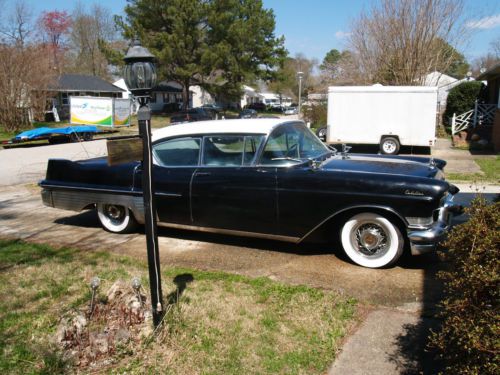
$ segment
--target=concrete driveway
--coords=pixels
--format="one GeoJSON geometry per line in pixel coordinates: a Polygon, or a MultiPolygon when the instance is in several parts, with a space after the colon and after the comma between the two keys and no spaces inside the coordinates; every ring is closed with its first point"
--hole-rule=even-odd
{"type": "Polygon", "coordinates": [[[98,140],[89,142],[58,144],[60,145],[48,145],[33,147],[20,147],[8,149],[0,149],[0,186],[8,186],[26,183],[32,183],[44,178],[46,170],[48,159],[53,158],[63,158],[73,160],[78,160],[107,155],[106,140],[98,140]]]}
{"type": "MultiPolygon", "coordinates": [[[[226,271],[254,277],[265,276],[288,283],[303,284],[337,291],[353,297],[364,303],[387,306],[395,306],[411,310],[418,310],[433,304],[441,289],[435,275],[441,265],[435,254],[403,259],[398,266],[389,269],[373,270],[359,267],[346,260],[336,243],[295,245],[273,241],[242,238],[161,228],[159,234],[161,260],[164,265],[226,271]]],[[[31,184],[0,188],[0,237],[21,239],[38,243],[48,243],[57,247],[70,246],[89,251],[104,250],[145,259],[146,255],[144,233],[121,235],[109,233],[101,228],[94,210],[77,213],[42,206],[38,186],[31,184]]],[[[472,198],[470,194],[459,197],[464,203],[472,198]]]]}

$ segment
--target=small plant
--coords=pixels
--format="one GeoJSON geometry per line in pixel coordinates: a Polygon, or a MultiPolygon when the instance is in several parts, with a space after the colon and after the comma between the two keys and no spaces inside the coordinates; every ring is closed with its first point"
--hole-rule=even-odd
{"type": "Polygon", "coordinates": [[[444,361],[445,373],[456,374],[499,374],[500,345],[498,339],[500,316],[500,271],[500,203],[487,204],[483,198],[476,198],[467,212],[470,217],[466,223],[457,226],[453,229],[444,245],[449,251],[442,255],[451,263],[448,270],[440,272],[439,277],[445,281],[445,297],[442,302],[440,315],[443,320],[441,330],[431,335],[431,346],[438,349],[440,356],[444,361]]]}

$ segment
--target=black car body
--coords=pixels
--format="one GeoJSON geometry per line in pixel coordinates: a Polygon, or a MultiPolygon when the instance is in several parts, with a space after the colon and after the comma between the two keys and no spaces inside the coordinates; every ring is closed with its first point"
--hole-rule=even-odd
{"type": "MultiPolygon", "coordinates": [[[[426,158],[371,155],[355,155],[330,150],[300,121],[284,121],[280,119],[214,121],[166,127],[153,133],[154,179],[159,224],[171,227],[276,239],[297,243],[314,238],[332,239],[339,236],[346,253],[356,264],[376,268],[392,264],[409,248],[414,255],[431,251],[447,231],[452,214],[461,210],[451,202],[458,189],[444,180],[444,161],[426,158]]],[[[135,222],[144,223],[141,184],[141,165],[138,161],[109,168],[104,157],[84,161],[50,160],[45,181],[41,181],[43,202],[48,206],[77,211],[96,207],[103,226],[113,232],[129,231],[135,222]]]]}
{"type": "Polygon", "coordinates": [[[246,106],[247,109],[251,109],[259,111],[265,111],[266,109],[266,105],[263,103],[258,102],[256,103],[252,103],[246,106]]]}
{"type": "Polygon", "coordinates": [[[252,109],[244,109],[239,113],[238,118],[242,119],[257,118],[258,116],[258,114],[256,110],[252,109]]]}
{"type": "Polygon", "coordinates": [[[187,122],[204,121],[213,119],[214,115],[210,112],[202,108],[193,108],[172,115],[170,119],[171,124],[187,122]]]}

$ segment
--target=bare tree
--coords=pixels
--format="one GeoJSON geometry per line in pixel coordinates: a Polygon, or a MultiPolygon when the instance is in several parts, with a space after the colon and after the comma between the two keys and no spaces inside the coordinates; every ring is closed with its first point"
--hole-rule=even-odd
{"type": "Polygon", "coordinates": [[[412,85],[422,83],[424,76],[434,70],[443,71],[448,69],[454,57],[450,52],[450,48],[467,39],[467,35],[463,17],[463,0],[382,0],[380,5],[374,5],[368,13],[364,12],[353,22],[350,38],[353,62],[358,77],[364,77],[365,84],[377,82],[384,84],[403,85],[412,85]]]}
{"type": "Polygon", "coordinates": [[[113,20],[109,11],[97,4],[93,5],[89,12],[79,3],[72,14],[73,24],[70,39],[73,62],[71,70],[75,72],[85,73],[103,77],[108,77],[108,64],[105,56],[102,51],[102,44],[112,42],[116,36],[116,32],[113,20]]]}
{"type": "Polygon", "coordinates": [[[0,44],[0,123],[6,131],[16,131],[28,125],[30,118],[43,119],[47,96],[47,87],[54,81],[56,74],[51,64],[50,53],[44,45],[37,45],[33,44],[22,47],[15,45],[0,44]]]}
{"type": "Polygon", "coordinates": [[[7,20],[4,20],[0,26],[0,34],[5,42],[9,44],[13,43],[22,46],[26,44],[30,39],[33,33],[34,28],[33,23],[33,12],[24,0],[18,0],[14,5],[12,12],[8,15],[7,20]]]}
{"type": "Polygon", "coordinates": [[[497,59],[500,59],[500,37],[495,38],[490,44],[493,54],[495,55],[497,59]]]}
{"type": "Polygon", "coordinates": [[[43,119],[47,98],[47,87],[55,81],[56,71],[52,68],[51,59],[51,52],[46,44],[38,43],[35,38],[31,12],[24,2],[18,1],[15,5],[0,26],[2,38],[0,40],[0,126],[7,131],[16,131],[28,125],[30,119],[43,119]]]}

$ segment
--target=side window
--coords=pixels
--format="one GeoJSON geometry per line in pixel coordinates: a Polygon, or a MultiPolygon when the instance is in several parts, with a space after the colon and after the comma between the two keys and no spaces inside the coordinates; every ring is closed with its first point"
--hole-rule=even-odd
{"type": "Polygon", "coordinates": [[[254,161],[256,154],[265,138],[265,136],[259,135],[253,135],[251,136],[245,136],[244,154],[243,159],[243,165],[250,165],[254,161]]]}
{"type": "Polygon", "coordinates": [[[244,136],[209,136],[204,137],[203,158],[202,164],[208,166],[241,166],[243,161],[244,141],[244,136]]]}
{"type": "Polygon", "coordinates": [[[153,148],[153,154],[161,166],[198,166],[200,147],[201,142],[199,138],[188,138],[173,139],[154,145],[153,148]]]}

